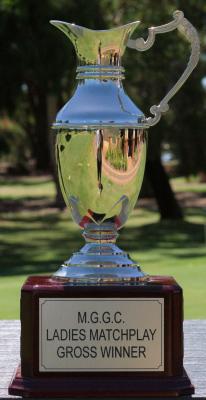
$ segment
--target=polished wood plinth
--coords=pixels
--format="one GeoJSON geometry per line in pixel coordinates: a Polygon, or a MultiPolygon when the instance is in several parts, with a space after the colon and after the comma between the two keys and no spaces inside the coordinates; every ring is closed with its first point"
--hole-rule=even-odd
{"type": "Polygon", "coordinates": [[[21,369],[19,368],[9,388],[9,394],[28,397],[130,397],[175,396],[193,394],[195,390],[183,368],[183,309],[182,290],[172,277],[151,277],[145,285],[126,284],[88,285],[65,284],[60,281],[54,281],[49,276],[29,277],[22,288],[21,299],[21,369]],[[164,347],[165,366],[164,371],[148,372],[39,372],[39,298],[51,298],[143,298],[163,297],[165,306],[164,347]]]}

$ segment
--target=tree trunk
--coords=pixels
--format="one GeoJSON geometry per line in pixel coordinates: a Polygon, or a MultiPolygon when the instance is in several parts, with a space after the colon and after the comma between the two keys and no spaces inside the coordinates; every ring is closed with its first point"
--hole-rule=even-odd
{"type": "MultiPolygon", "coordinates": [[[[59,183],[57,168],[55,157],[55,146],[56,136],[55,138],[56,133],[50,129],[49,136],[49,144],[50,148],[51,164],[52,174],[53,176],[56,189],[55,205],[60,209],[64,209],[66,205],[65,204],[61,191],[59,183]]],[[[49,127],[52,127],[51,126],[55,120],[57,111],[57,103],[56,98],[55,96],[49,95],[47,100],[48,110],[48,119],[49,127]]]]}
{"type": "Polygon", "coordinates": [[[182,219],[183,215],[182,211],[175,197],[170,185],[168,177],[160,160],[161,159],[155,159],[151,160],[148,160],[146,164],[146,168],[145,172],[147,177],[151,184],[158,206],[161,217],[161,219],[182,219]]]}
{"type": "Polygon", "coordinates": [[[47,101],[46,90],[30,81],[28,83],[28,92],[30,104],[32,109],[35,121],[34,135],[32,139],[33,145],[33,155],[36,161],[36,170],[43,172],[50,172],[50,156],[48,134],[48,122],[47,101]]]}
{"type": "Polygon", "coordinates": [[[47,112],[46,95],[45,98],[40,100],[38,109],[36,115],[36,130],[35,128],[37,140],[36,145],[37,145],[36,158],[36,167],[38,171],[47,172],[49,172],[51,164],[49,148],[48,137],[48,125],[47,112]]]}

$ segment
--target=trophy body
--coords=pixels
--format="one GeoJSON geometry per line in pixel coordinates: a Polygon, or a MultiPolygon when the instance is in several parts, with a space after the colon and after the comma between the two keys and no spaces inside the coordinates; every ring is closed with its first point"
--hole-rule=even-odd
{"type": "Polygon", "coordinates": [[[63,195],[66,203],[70,208],[74,221],[82,228],[86,244],[81,250],[64,263],[54,275],[58,278],[63,278],[74,281],[84,281],[88,283],[100,279],[117,281],[145,276],[140,268],[130,259],[128,255],[118,248],[115,243],[119,230],[126,221],[136,202],[143,178],[146,156],[146,132],[142,129],[120,129],[116,128],[104,128],[97,130],[63,130],[57,134],[56,150],[59,178],[63,195]]]}
{"type": "Polygon", "coordinates": [[[78,84],[74,95],[59,112],[53,127],[56,135],[56,158],[61,189],[66,205],[70,208],[73,219],[82,230],[86,244],[59,268],[53,276],[30,277],[23,286],[21,300],[21,366],[8,389],[10,394],[32,397],[123,397],[174,396],[192,394],[194,389],[183,367],[183,303],[182,290],[172,277],[149,276],[122,250],[116,244],[118,232],[125,223],[136,203],[143,179],[146,157],[148,128],[158,122],[162,113],[168,109],[168,102],[181,86],[197,64],[199,53],[199,41],[195,30],[180,12],[175,12],[173,21],[161,27],[150,28],[148,39],[131,40],[130,37],[138,25],[139,21],[106,31],[95,31],[60,21],[51,21],[70,38],[75,47],[79,62],[77,73],[78,84]],[[126,46],[142,51],[152,46],[156,34],[170,31],[177,27],[191,43],[192,55],[185,71],[176,84],[159,104],[150,108],[153,117],[146,118],[139,108],[126,95],[122,83],[125,73],[120,61],[126,46]]]}

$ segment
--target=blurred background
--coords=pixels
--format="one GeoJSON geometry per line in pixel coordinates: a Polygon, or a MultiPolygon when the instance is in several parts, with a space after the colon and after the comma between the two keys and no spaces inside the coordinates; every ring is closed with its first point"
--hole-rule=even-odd
{"type": "MultiPolygon", "coordinates": [[[[138,204],[120,236],[119,243],[149,274],[173,275],[184,289],[185,303],[185,318],[206,318],[206,142],[205,122],[206,94],[206,2],[199,0],[176,1],[162,0],[155,2],[151,0],[0,0],[0,36],[1,40],[0,87],[0,244],[1,248],[0,267],[0,319],[19,318],[19,307],[20,287],[29,274],[50,274],[58,268],[61,263],[83,244],[80,230],[72,221],[69,211],[65,209],[58,184],[53,150],[55,138],[50,128],[57,112],[72,94],[75,84],[76,56],[70,40],[48,23],[51,18],[75,23],[93,29],[105,29],[137,20],[142,21],[134,33],[133,38],[142,36],[147,39],[148,27],[161,25],[171,21],[173,12],[179,8],[198,30],[201,42],[201,61],[186,84],[171,102],[169,111],[149,133],[148,155],[144,182],[138,204]]],[[[148,117],[151,104],[157,104],[173,85],[184,70],[189,58],[190,45],[175,31],[164,35],[157,35],[155,44],[149,51],[141,53],[128,48],[122,62],[126,69],[125,90],[148,117]]]]}

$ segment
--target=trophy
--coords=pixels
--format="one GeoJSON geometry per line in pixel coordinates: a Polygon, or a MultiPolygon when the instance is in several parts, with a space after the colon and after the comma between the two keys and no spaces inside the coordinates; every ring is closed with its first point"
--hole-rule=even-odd
{"type": "Polygon", "coordinates": [[[194,389],[183,367],[183,306],[182,289],[172,277],[149,276],[122,250],[116,244],[118,232],[125,223],[136,203],[143,179],[146,157],[148,129],[159,121],[162,113],[168,110],[168,102],[181,87],[196,66],[199,58],[199,40],[196,30],[180,11],[176,11],[171,22],[162,26],[149,28],[148,38],[129,39],[141,21],[137,21],[109,30],[93,30],[61,21],[50,22],[66,34],[74,45],[78,59],[77,76],[77,86],[73,96],[58,113],[53,127],[56,138],[56,158],[61,189],[66,205],[70,208],[73,219],[82,230],[86,244],[64,262],[53,276],[29,277],[21,289],[21,364],[9,388],[9,393],[29,397],[72,397],[91,396],[95,397],[174,396],[192,394],[194,389]],[[125,93],[122,82],[125,73],[120,60],[127,46],[140,51],[148,50],[154,43],[156,35],[171,31],[177,28],[191,44],[191,54],[187,67],[175,85],[159,104],[150,108],[152,116],[146,117],[125,93]]]}

